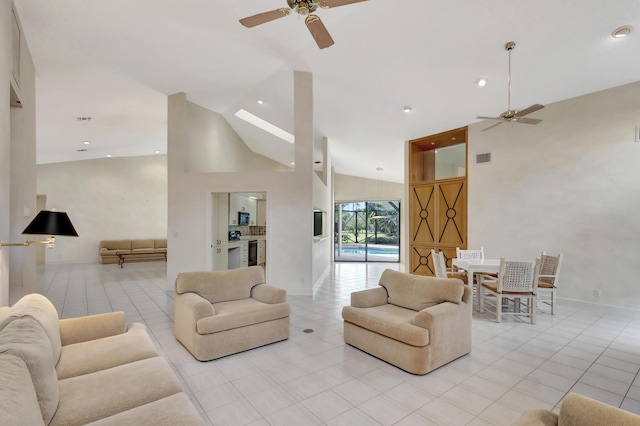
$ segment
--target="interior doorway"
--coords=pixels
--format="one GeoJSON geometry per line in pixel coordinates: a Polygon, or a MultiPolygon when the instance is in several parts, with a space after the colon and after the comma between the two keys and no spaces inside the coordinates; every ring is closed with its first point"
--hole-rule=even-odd
{"type": "Polygon", "coordinates": [[[399,231],[400,201],[365,201],[361,202],[335,203],[334,244],[334,261],[340,262],[344,261],[367,262],[400,262],[400,235],[399,231]]]}

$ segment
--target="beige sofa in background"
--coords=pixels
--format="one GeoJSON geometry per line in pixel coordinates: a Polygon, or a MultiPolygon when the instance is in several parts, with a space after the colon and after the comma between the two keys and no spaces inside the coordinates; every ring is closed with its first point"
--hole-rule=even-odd
{"type": "Polygon", "coordinates": [[[547,409],[534,409],[526,411],[512,426],[601,426],[605,425],[628,426],[640,426],[640,416],[582,395],[575,393],[568,393],[564,398],[561,405],[559,415],[547,409]]]}
{"type": "Polygon", "coordinates": [[[132,254],[138,253],[138,255],[127,257],[127,262],[132,261],[166,260],[167,248],[167,239],[140,239],[128,240],[102,240],[99,247],[100,263],[105,264],[119,263],[119,258],[116,253],[118,252],[132,254]]]}
{"type": "Polygon", "coordinates": [[[425,374],[471,351],[472,296],[471,289],[458,279],[427,277],[408,274],[387,269],[383,273],[379,281],[379,287],[351,293],[351,306],[344,306],[342,313],[344,324],[344,338],[345,342],[370,354],[413,374],[425,374]]]}
{"type": "Polygon", "coordinates": [[[228,270],[197,272],[185,272],[178,274],[175,283],[174,320],[174,335],[199,361],[206,361],[287,339],[289,335],[290,319],[290,306],[286,301],[286,291],[266,284],[262,266],[252,266],[228,270]]]}
{"type": "Polygon", "coordinates": [[[31,425],[204,425],[201,416],[182,389],[177,377],[168,363],[158,355],[144,324],[132,323],[127,330],[124,313],[119,312],[60,320],[55,308],[47,298],[38,294],[25,296],[9,309],[0,308],[0,426],[31,425]]]}

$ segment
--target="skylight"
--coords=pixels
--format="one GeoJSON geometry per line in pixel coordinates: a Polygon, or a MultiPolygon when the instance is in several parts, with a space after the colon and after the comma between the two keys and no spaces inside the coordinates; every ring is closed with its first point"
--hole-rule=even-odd
{"type": "Polygon", "coordinates": [[[268,122],[254,115],[243,109],[239,109],[234,115],[239,118],[281,139],[292,144],[296,141],[293,135],[268,122]]]}

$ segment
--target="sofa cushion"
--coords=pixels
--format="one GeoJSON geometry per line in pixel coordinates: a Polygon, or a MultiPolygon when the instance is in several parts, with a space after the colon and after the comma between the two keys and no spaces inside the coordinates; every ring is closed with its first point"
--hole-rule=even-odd
{"type": "Polygon", "coordinates": [[[61,340],[59,324],[59,319],[57,311],[53,304],[44,296],[40,294],[35,293],[24,296],[12,306],[8,314],[4,319],[0,321],[0,331],[10,322],[15,318],[30,317],[38,322],[49,339],[51,346],[54,364],[57,363],[61,352],[61,340]]]}
{"type": "Polygon", "coordinates": [[[446,301],[458,304],[461,302],[464,289],[464,283],[458,279],[429,277],[413,275],[400,272],[389,269],[386,269],[380,278],[379,285],[385,287],[388,293],[388,302],[392,304],[416,311],[424,309],[446,301]]]}
{"type": "Polygon", "coordinates": [[[177,294],[182,294],[186,292],[193,292],[208,300],[210,303],[214,303],[244,299],[249,298],[252,286],[265,283],[263,267],[258,266],[244,267],[229,270],[194,272],[185,272],[178,274],[175,284],[175,289],[177,294]]]}
{"type": "Polygon", "coordinates": [[[123,250],[131,250],[131,240],[102,240],[100,243],[100,248],[103,249],[103,248],[109,251],[113,251],[113,252],[123,250]]]}
{"type": "Polygon", "coordinates": [[[44,425],[42,415],[30,374],[26,365],[22,359],[16,356],[4,353],[0,355],[0,414],[0,426],[31,425],[44,425]]]}
{"type": "Polygon", "coordinates": [[[141,239],[139,240],[131,240],[131,249],[134,254],[137,251],[153,251],[155,247],[155,244],[153,239],[141,239]]]}
{"type": "Polygon", "coordinates": [[[30,316],[14,319],[0,331],[0,354],[8,354],[16,356],[22,359],[28,368],[40,408],[43,421],[48,424],[56,411],[58,405],[59,395],[58,382],[55,370],[50,340],[38,322],[30,316]]]}
{"type": "Polygon", "coordinates": [[[167,250],[167,239],[155,239],[154,242],[154,247],[156,252],[166,252],[167,250]]]}
{"type": "Polygon", "coordinates": [[[103,419],[88,424],[88,426],[138,426],[143,424],[157,426],[170,426],[181,425],[179,426],[203,425],[204,423],[200,416],[185,393],[181,392],[147,404],[142,405],[103,419]]]}
{"type": "Polygon", "coordinates": [[[426,329],[413,325],[412,321],[416,314],[414,311],[391,304],[384,305],[368,308],[358,308],[350,306],[343,307],[342,316],[344,320],[369,330],[416,347],[421,347],[429,344],[429,333],[426,329]]]}
{"type": "Polygon", "coordinates": [[[89,341],[62,346],[62,354],[56,368],[57,375],[59,380],[94,372],[136,361],[157,356],[157,353],[144,325],[139,323],[133,323],[127,332],[120,334],[89,341]]]}
{"type": "Polygon", "coordinates": [[[2,306],[1,308],[0,306],[0,322],[7,316],[10,310],[10,307],[6,306],[2,306]]]}
{"type": "Polygon", "coordinates": [[[79,425],[105,418],[166,397],[181,392],[181,386],[171,368],[165,360],[159,357],[154,357],[87,374],[58,381],[60,392],[60,403],[50,425],[79,425]]]}
{"type": "Polygon", "coordinates": [[[212,305],[217,315],[204,318],[197,321],[196,328],[196,332],[201,335],[214,333],[226,330],[234,329],[264,322],[288,317],[290,313],[290,305],[286,303],[274,304],[267,304],[250,298],[241,300],[217,303],[212,305]]]}

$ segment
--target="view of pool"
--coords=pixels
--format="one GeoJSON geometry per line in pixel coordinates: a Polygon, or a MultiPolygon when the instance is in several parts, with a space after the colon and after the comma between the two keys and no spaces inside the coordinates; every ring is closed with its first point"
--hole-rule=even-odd
{"type": "MultiPolygon", "coordinates": [[[[391,255],[398,256],[399,252],[398,248],[389,247],[388,249],[384,248],[369,248],[367,251],[368,254],[391,255]]],[[[365,254],[365,247],[346,247],[342,249],[342,253],[355,254],[365,254]]]]}

